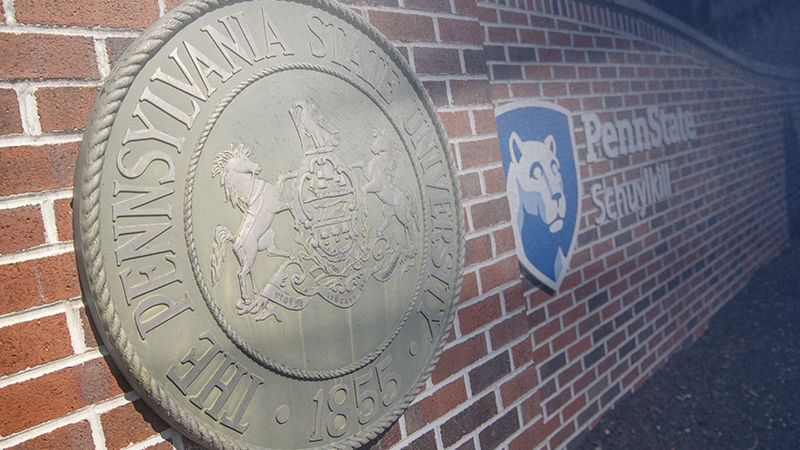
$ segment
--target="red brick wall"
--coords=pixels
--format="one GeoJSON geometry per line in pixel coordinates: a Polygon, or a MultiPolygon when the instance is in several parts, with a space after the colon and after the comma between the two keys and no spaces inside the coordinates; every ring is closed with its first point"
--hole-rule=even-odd
{"type": "MultiPolygon", "coordinates": [[[[466,219],[466,268],[454,331],[428,386],[377,447],[558,448],[575,439],[625,394],[635,390],[674,353],[703,333],[711,315],[741,288],[756,268],[777,254],[787,244],[783,120],[800,117],[800,83],[796,77],[768,75],[744,66],[645,15],[571,0],[347,0],[348,4],[392,40],[410,60],[438,108],[458,164],[466,219]],[[562,287],[551,295],[520,276],[493,113],[495,103],[529,96],[560,104],[574,112],[584,196],[578,247],[562,287]],[[689,109],[698,119],[698,139],[620,158],[588,164],[580,114],[593,111],[604,121],[631,118],[651,105],[689,109]],[[668,161],[674,193],[643,218],[628,216],[598,227],[588,186],[639,177],[640,167],[668,161]]],[[[77,152],[91,104],[117,56],[137,33],[178,2],[169,0],[4,0],[0,12],[0,375],[0,447],[42,448],[183,446],[182,438],[146,407],[120,375],[93,332],[80,295],[73,254],[70,199],[77,152]]]]}

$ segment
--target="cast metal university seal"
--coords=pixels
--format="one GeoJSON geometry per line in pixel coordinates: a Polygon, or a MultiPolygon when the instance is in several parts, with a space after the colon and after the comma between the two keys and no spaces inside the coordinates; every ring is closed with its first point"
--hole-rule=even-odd
{"type": "Polygon", "coordinates": [[[398,418],[423,386],[438,359],[451,326],[463,262],[463,218],[454,166],[440,122],[425,92],[396,48],[353,13],[326,0],[190,1],[158,21],[131,45],[108,79],[94,107],[80,152],[75,192],[76,250],[83,291],[110,353],[145,400],[177,428],[196,441],[212,447],[259,447],[276,448],[357,447],[375,438],[398,418]]]}

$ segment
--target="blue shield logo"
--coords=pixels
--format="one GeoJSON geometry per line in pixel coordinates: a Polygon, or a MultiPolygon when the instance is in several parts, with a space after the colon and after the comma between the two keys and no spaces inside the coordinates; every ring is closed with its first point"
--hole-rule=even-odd
{"type": "Polygon", "coordinates": [[[537,101],[525,100],[502,105],[495,110],[502,160],[506,176],[507,188],[517,252],[520,262],[533,276],[551,289],[557,289],[563,279],[576,243],[581,206],[582,191],[579,179],[571,116],[568,110],[557,105],[537,101]]]}

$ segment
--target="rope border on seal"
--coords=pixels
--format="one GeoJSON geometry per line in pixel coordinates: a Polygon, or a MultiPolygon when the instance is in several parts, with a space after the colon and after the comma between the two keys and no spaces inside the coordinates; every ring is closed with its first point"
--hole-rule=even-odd
{"type": "MultiPolygon", "coordinates": [[[[164,413],[176,427],[190,437],[215,448],[240,449],[244,447],[201,424],[174,401],[163,387],[151,376],[130,342],[112,303],[104,269],[105,263],[99,246],[100,217],[99,198],[103,164],[110,132],[120,106],[136,76],[148,60],[162,47],[165,42],[192,21],[211,10],[249,0],[192,0],[179,6],[157,21],[132,43],[108,77],[95,103],[86,128],[79,155],[75,181],[76,221],[76,261],[80,269],[82,289],[94,300],[88,303],[95,316],[103,319],[98,325],[110,352],[133,386],[148,395],[141,396],[151,407],[164,413]]],[[[291,0],[293,2],[321,9],[346,21],[373,40],[401,70],[423,105],[433,126],[447,162],[455,196],[458,237],[458,271],[452,300],[448,305],[442,333],[431,355],[427,368],[419,374],[416,382],[392,411],[361,433],[349,437],[344,441],[332,444],[329,448],[345,449],[363,445],[371,441],[395,422],[421,390],[437,363],[453,325],[454,314],[461,287],[465,248],[463,211],[460,206],[461,193],[453,157],[449,149],[444,130],[428,94],[405,59],[394,46],[373,27],[357,14],[328,0],[291,0]]]]}

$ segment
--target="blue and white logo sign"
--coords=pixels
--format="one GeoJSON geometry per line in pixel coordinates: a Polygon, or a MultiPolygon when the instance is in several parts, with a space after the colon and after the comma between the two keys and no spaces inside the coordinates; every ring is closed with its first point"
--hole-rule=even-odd
{"type": "Polygon", "coordinates": [[[569,111],[557,105],[537,101],[525,100],[502,105],[495,110],[499,138],[518,256],[522,264],[533,276],[552,289],[557,289],[563,279],[576,243],[581,196],[581,189],[577,167],[577,158],[573,137],[573,128],[569,111]]]}

